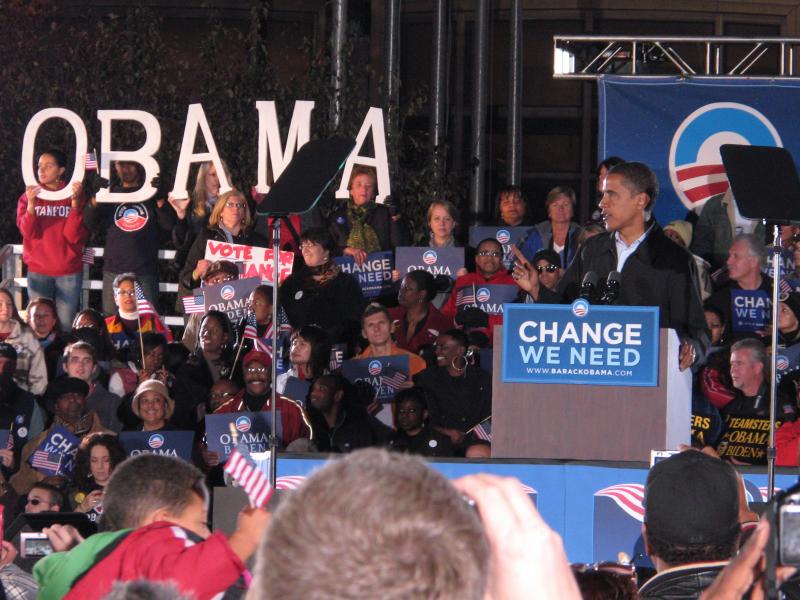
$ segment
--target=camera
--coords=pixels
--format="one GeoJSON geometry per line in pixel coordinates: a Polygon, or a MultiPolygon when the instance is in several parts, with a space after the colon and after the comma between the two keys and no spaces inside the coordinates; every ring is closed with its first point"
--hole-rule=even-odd
{"type": "Polygon", "coordinates": [[[777,536],[778,564],[794,566],[800,566],[800,490],[795,486],[777,499],[776,512],[776,532],[777,536]]]}
{"type": "Polygon", "coordinates": [[[46,534],[39,532],[22,532],[20,535],[20,553],[23,558],[36,558],[46,556],[52,553],[53,549],[46,534]]]}

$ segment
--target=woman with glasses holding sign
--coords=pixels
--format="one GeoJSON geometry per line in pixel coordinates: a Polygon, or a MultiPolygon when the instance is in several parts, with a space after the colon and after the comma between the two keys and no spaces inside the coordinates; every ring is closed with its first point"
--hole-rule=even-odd
{"type": "Polygon", "coordinates": [[[198,288],[212,262],[205,259],[207,242],[210,240],[235,244],[253,245],[267,247],[267,242],[259,235],[250,231],[254,221],[250,208],[243,194],[235,188],[221,195],[210,216],[208,226],[200,231],[190,249],[185,263],[179,277],[178,299],[176,305],[178,310],[183,311],[182,298],[190,294],[193,289],[198,288]]]}

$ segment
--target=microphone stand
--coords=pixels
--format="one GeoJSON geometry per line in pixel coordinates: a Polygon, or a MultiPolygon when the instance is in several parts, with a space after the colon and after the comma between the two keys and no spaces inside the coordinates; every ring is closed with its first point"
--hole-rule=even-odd
{"type": "Polygon", "coordinates": [[[781,267],[780,262],[782,249],[779,224],[773,224],[773,244],[770,248],[771,255],[770,259],[773,271],[771,339],[770,376],[770,409],[769,414],[770,424],[768,438],[768,444],[766,452],[767,466],[768,501],[772,499],[774,490],[776,453],[775,442],[775,432],[777,393],[777,359],[778,337],[778,309],[781,274],[781,267]]]}

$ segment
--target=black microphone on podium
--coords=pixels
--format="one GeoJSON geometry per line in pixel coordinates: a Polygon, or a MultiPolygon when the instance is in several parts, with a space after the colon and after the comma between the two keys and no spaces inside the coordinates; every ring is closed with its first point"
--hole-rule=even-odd
{"type": "Polygon", "coordinates": [[[588,271],[585,275],[582,281],[579,293],[579,298],[581,298],[591,302],[597,286],[598,278],[597,274],[593,271],[588,271]]]}
{"type": "Polygon", "coordinates": [[[601,302],[605,304],[613,304],[618,299],[620,291],[621,281],[621,274],[615,270],[609,273],[605,285],[605,289],[602,297],[601,302]]]}

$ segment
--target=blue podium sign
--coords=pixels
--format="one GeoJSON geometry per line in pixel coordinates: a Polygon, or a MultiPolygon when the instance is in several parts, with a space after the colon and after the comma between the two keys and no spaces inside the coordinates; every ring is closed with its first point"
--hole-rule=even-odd
{"type": "Polygon", "coordinates": [[[543,383],[636,386],[656,386],[658,381],[659,337],[659,312],[657,307],[603,306],[590,304],[580,298],[570,305],[520,304],[506,304],[503,324],[502,363],[502,380],[511,383],[543,383]]]}

